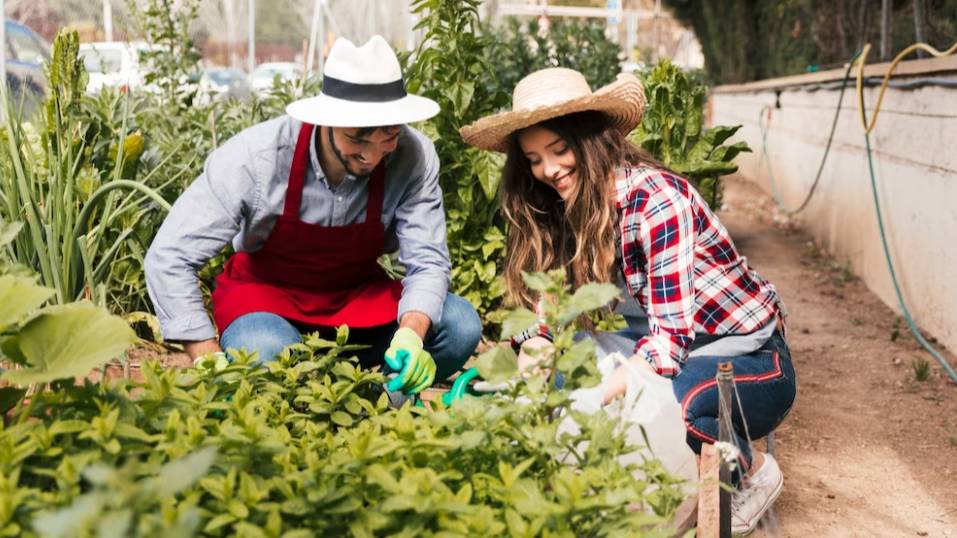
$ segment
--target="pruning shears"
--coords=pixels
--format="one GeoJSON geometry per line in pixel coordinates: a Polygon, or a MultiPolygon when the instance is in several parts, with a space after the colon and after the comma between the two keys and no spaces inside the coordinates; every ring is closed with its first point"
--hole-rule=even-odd
{"type": "MultiPolygon", "coordinates": [[[[467,394],[475,396],[479,396],[484,393],[474,390],[470,384],[475,379],[480,376],[477,369],[473,367],[461,373],[455,380],[450,390],[441,395],[441,402],[446,406],[450,406],[454,402],[462,398],[467,394]]],[[[426,407],[420,397],[415,404],[419,407],[426,407]]]]}

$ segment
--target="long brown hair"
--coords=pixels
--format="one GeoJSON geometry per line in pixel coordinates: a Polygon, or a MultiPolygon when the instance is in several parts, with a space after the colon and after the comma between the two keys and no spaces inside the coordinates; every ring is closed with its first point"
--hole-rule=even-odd
{"type": "Polygon", "coordinates": [[[504,215],[508,223],[507,252],[505,275],[509,303],[533,306],[537,298],[531,295],[522,278],[522,272],[546,271],[561,267],[566,269],[566,280],[577,287],[590,282],[610,282],[615,259],[617,214],[615,204],[613,178],[617,169],[624,165],[661,167],[660,163],[632,143],[599,112],[590,111],[571,114],[547,120],[536,125],[558,134],[568,145],[575,157],[578,182],[567,201],[563,200],[554,188],[535,179],[531,172],[531,165],[518,144],[518,132],[511,136],[503,173],[500,197],[504,215]]]}

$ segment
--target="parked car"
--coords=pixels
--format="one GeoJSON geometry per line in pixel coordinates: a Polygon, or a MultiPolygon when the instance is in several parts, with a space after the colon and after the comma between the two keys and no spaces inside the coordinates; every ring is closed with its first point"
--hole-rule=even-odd
{"type": "Polygon", "coordinates": [[[200,98],[207,101],[212,100],[233,98],[243,100],[247,99],[250,95],[250,85],[246,74],[241,70],[236,68],[216,67],[211,67],[204,70],[199,80],[199,94],[200,98]]]}
{"type": "Polygon", "coordinates": [[[12,103],[23,108],[24,113],[30,113],[46,94],[47,82],[44,66],[50,59],[50,45],[35,32],[26,26],[7,19],[5,23],[6,44],[5,42],[7,82],[12,103]]]}
{"type": "Polygon", "coordinates": [[[79,53],[84,62],[89,78],[86,90],[89,93],[97,93],[105,87],[117,89],[122,92],[143,89],[150,89],[145,87],[144,71],[145,63],[143,54],[151,49],[148,44],[141,42],[95,42],[80,44],[79,53]]]}
{"type": "Polygon", "coordinates": [[[251,73],[249,79],[252,92],[260,95],[268,93],[272,88],[276,77],[283,81],[292,81],[302,77],[304,72],[303,68],[299,63],[285,62],[270,62],[261,64],[251,73]]]}

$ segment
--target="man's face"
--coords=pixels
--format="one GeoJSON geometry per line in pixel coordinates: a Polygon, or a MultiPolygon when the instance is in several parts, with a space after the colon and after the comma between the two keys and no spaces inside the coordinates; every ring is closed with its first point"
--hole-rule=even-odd
{"type": "Polygon", "coordinates": [[[370,174],[373,170],[385,157],[396,149],[400,130],[399,125],[373,128],[329,128],[329,135],[332,148],[340,162],[348,173],[357,176],[365,176],[370,174]]]}

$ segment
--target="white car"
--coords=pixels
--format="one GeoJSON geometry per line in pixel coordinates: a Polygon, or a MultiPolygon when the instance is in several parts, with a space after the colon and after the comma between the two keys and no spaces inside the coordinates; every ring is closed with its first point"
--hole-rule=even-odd
{"type": "Polygon", "coordinates": [[[105,87],[117,89],[122,92],[141,89],[145,89],[144,71],[145,61],[142,54],[151,50],[150,45],[141,42],[137,43],[119,42],[80,43],[79,50],[79,55],[83,59],[89,78],[86,90],[89,93],[98,93],[105,87]]]}
{"type": "Polygon", "coordinates": [[[266,94],[273,88],[274,80],[277,75],[281,81],[292,81],[302,78],[304,71],[303,67],[299,63],[285,62],[271,62],[261,64],[249,75],[250,87],[253,93],[260,95],[266,94]]]}
{"type": "Polygon", "coordinates": [[[201,102],[206,103],[213,100],[232,99],[246,100],[250,94],[250,90],[248,78],[242,70],[234,68],[218,67],[210,67],[205,69],[199,79],[199,87],[198,98],[201,102]]]}

